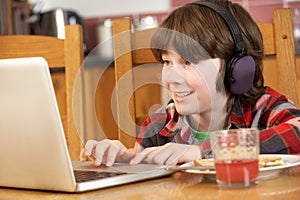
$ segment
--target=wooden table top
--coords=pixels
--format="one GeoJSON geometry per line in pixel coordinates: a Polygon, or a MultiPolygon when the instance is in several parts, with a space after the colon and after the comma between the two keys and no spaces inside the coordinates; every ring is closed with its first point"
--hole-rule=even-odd
{"type": "Polygon", "coordinates": [[[98,190],[76,194],[74,193],[69,193],[42,191],[38,191],[19,189],[0,188],[0,199],[11,199],[15,200],[20,199],[25,200],[29,200],[41,199],[45,200],[49,199],[78,200],[101,199],[109,200],[112,199],[126,199],[130,200],[141,199],[193,199],[206,199],[223,200],[228,199],[232,200],[239,199],[248,200],[246,199],[257,200],[261,199],[296,200],[300,198],[300,171],[299,171],[288,174],[282,174],[276,177],[260,180],[258,185],[243,189],[219,189],[215,181],[203,179],[202,175],[178,172],[168,177],[135,183],[119,186],[98,190]]]}

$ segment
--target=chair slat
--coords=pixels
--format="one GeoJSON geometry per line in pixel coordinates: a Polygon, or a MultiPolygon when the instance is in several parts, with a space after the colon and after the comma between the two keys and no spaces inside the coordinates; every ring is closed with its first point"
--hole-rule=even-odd
{"type": "Polygon", "coordinates": [[[82,104],[76,105],[76,109],[73,108],[73,102],[76,97],[78,102],[84,102],[77,98],[82,98],[82,83],[78,83],[83,80],[78,79],[78,73],[83,62],[83,50],[82,27],[76,24],[77,25],[69,25],[65,26],[65,31],[66,39],[59,39],[56,37],[36,35],[8,35],[0,36],[0,59],[16,58],[21,57],[44,57],[47,61],[50,68],[64,68],[64,74],[53,75],[52,78],[63,125],[71,159],[78,160],[80,150],[83,145],[77,131],[83,131],[82,108],[81,109],[82,104]],[[77,121],[75,123],[74,114],[76,110],[76,117],[77,121]],[[74,89],[76,81],[77,80],[77,88],[74,89]],[[74,91],[79,92],[74,95],[74,91]],[[57,83],[59,87],[55,87],[57,83]]]}

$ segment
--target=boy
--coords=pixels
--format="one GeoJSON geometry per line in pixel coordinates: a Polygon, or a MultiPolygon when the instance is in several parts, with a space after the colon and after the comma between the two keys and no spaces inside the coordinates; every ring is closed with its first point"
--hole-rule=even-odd
{"type": "Polygon", "coordinates": [[[165,109],[160,109],[146,120],[137,139],[134,149],[127,149],[118,141],[107,140],[99,141],[89,140],[79,156],[83,162],[90,156],[94,161],[96,166],[103,164],[109,166],[116,162],[128,162],[135,164],[145,161],[151,163],[174,165],[195,160],[205,156],[210,153],[209,132],[221,129],[244,128],[257,127],[260,131],[260,153],[300,153],[300,111],[283,95],[264,85],[262,70],[263,46],[262,37],[259,29],[249,13],[239,5],[226,0],[202,0],[187,4],[174,10],[161,24],[152,39],[152,50],[157,60],[163,64],[162,77],[163,85],[168,89],[171,100],[165,109]]]}

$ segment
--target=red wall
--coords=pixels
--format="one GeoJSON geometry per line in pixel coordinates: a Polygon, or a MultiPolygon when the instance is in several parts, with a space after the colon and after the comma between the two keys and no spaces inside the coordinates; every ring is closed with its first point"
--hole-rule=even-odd
{"type": "MultiPolygon", "coordinates": [[[[235,3],[239,3],[241,5],[247,10],[248,10],[253,17],[256,21],[267,22],[271,22],[272,20],[272,15],[273,9],[277,8],[281,8],[285,6],[284,5],[283,1],[285,0],[230,0],[235,3]]],[[[173,8],[184,4],[189,2],[193,2],[193,0],[170,0],[173,8]]],[[[300,10],[300,0],[299,2],[289,3],[287,3],[287,6],[294,9],[296,8],[300,10]]]]}
{"type": "MultiPolygon", "coordinates": [[[[278,8],[284,7],[283,0],[232,0],[232,2],[238,3],[242,5],[246,10],[248,10],[253,17],[256,21],[267,22],[272,22],[272,15],[273,9],[278,8]]],[[[119,17],[132,17],[134,16],[113,16],[90,18],[85,19],[85,25],[87,30],[88,40],[88,49],[91,50],[97,45],[97,30],[96,32],[97,23],[105,20],[106,19],[111,19],[119,17]]],[[[171,10],[177,7],[186,4],[195,0],[170,0],[171,10]]],[[[148,16],[146,15],[156,16],[159,22],[163,20],[163,18],[167,16],[167,12],[162,13],[141,13],[138,17],[148,16]]],[[[296,2],[294,3],[289,3],[288,6],[294,9],[298,9],[300,12],[300,2],[296,2]]]]}

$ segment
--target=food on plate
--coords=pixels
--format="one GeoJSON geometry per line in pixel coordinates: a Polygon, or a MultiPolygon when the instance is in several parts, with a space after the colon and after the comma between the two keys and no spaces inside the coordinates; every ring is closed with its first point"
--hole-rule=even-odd
{"type": "MultiPolygon", "coordinates": [[[[259,163],[260,167],[264,167],[275,166],[285,164],[281,156],[259,156],[259,163]]],[[[212,159],[197,159],[195,160],[194,161],[194,165],[197,166],[214,166],[214,160],[212,159]]]]}
{"type": "Polygon", "coordinates": [[[260,156],[259,159],[259,165],[264,167],[271,166],[281,165],[285,163],[284,162],[280,156],[260,156]]]}
{"type": "Polygon", "coordinates": [[[197,159],[195,160],[194,161],[194,165],[197,166],[214,166],[214,160],[212,159],[197,159]]]}

